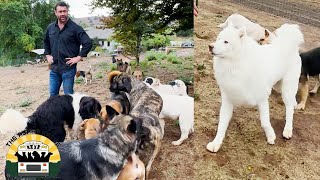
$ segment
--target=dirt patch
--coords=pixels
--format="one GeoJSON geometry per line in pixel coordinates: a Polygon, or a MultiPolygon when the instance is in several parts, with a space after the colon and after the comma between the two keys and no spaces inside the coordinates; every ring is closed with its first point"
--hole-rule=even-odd
{"type": "MultiPolygon", "coordinates": [[[[205,147],[208,142],[213,140],[216,133],[221,102],[220,101],[220,93],[213,74],[213,59],[208,50],[208,44],[212,43],[220,31],[216,26],[225,21],[226,18],[233,13],[239,13],[273,31],[282,24],[286,22],[296,23],[300,25],[305,37],[305,44],[302,51],[309,50],[320,46],[320,33],[318,28],[299,23],[261,11],[249,8],[242,5],[232,3],[220,0],[214,0],[210,1],[199,1],[199,15],[195,20],[195,87],[195,93],[199,98],[195,103],[195,116],[196,142],[194,151],[197,152],[197,160],[194,165],[197,179],[316,179],[320,178],[319,147],[320,134],[318,130],[320,123],[320,97],[319,93],[308,100],[306,111],[296,111],[294,115],[294,127],[293,138],[285,141],[282,137],[282,132],[284,125],[285,109],[279,94],[272,94],[270,98],[270,109],[271,123],[276,133],[277,137],[275,145],[268,145],[266,141],[265,135],[260,125],[259,116],[256,108],[236,108],[235,110],[224,141],[221,148],[218,153],[211,153],[207,151],[205,147]]],[[[311,2],[315,3],[319,6],[312,6],[319,9],[320,2],[311,2]]],[[[311,1],[307,1],[305,6],[308,6],[311,1]]],[[[299,1],[300,4],[306,1],[299,1]]]]}

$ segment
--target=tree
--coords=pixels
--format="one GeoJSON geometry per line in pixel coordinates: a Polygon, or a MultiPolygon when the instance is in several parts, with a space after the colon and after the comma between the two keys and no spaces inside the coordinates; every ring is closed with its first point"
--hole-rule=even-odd
{"type": "Polygon", "coordinates": [[[47,4],[45,0],[16,0],[10,1],[2,0],[0,3],[0,38],[2,39],[2,43],[0,43],[0,51],[8,57],[12,58],[19,54],[23,54],[29,52],[33,49],[42,47],[42,44],[44,31],[49,23],[54,18],[53,13],[53,8],[56,1],[51,0],[47,4]]]}
{"type": "Polygon", "coordinates": [[[102,18],[103,28],[113,28],[115,32],[113,38],[124,45],[125,49],[136,57],[138,64],[139,62],[139,57],[141,50],[141,44],[142,38],[148,36],[152,33],[157,32],[163,32],[170,23],[176,20],[181,22],[176,27],[176,29],[193,27],[192,1],[176,0],[159,1],[155,0],[93,0],[91,6],[94,7],[106,7],[112,10],[111,16],[109,17],[102,18]]]}

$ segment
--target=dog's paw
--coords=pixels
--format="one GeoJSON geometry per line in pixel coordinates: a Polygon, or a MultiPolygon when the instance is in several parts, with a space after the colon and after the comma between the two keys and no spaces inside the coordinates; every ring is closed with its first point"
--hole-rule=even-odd
{"type": "Polygon", "coordinates": [[[292,136],[292,130],[288,129],[285,128],[283,131],[283,137],[287,139],[290,139],[292,136]]]}
{"type": "Polygon", "coordinates": [[[216,152],[220,149],[221,143],[216,143],[215,141],[211,141],[213,142],[208,143],[206,147],[208,151],[212,152],[216,152]]]}
{"type": "Polygon", "coordinates": [[[294,107],[296,108],[294,109],[299,110],[304,110],[305,108],[305,104],[304,103],[300,103],[294,107]]]}
{"type": "Polygon", "coordinates": [[[176,140],[178,141],[173,141],[172,144],[176,146],[183,144],[182,143],[182,141],[176,140]]]}
{"type": "Polygon", "coordinates": [[[274,131],[270,132],[272,133],[268,133],[267,138],[268,145],[269,144],[273,144],[271,145],[275,144],[275,142],[276,136],[274,131]]]}

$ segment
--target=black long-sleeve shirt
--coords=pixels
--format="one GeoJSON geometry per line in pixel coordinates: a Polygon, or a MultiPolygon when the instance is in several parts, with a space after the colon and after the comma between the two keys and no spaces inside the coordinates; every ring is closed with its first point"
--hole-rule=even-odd
{"type": "Polygon", "coordinates": [[[45,36],[44,41],[44,50],[45,48],[44,55],[53,55],[53,61],[54,61],[51,65],[51,70],[55,72],[63,72],[73,68],[76,68],[76,64],[71,66],[65,63],[67,62],[66,58],[72,58],[77,56],[86,57],[92,47],[92,41],[82,27],[73,22],[70,18],[65,25],[62,30],[59,29],[57,21],[52,23],[48,25],[45,36]],[[82,45],[82,48],[80,52],[80,45],[82,45]]]}

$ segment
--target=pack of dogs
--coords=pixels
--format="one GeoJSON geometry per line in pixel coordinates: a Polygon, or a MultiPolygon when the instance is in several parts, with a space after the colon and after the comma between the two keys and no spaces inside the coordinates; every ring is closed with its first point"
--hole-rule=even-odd
{"type": "Polygon", "coordinates": [[[284,138],[289,139],[292,137],[293,127],[293,119],[294,109],[305,109],[306,104],[309,91],[309,77],[314,76],[317,81],[315,87],[309,92],[315,95],[320,85],[319,81],[320,67],[320,47],[307,52],[300,53],[300,48],[304,41],[304,37],[298,25],[294,24],[284,24],[272,32],[253,22],[239,14],[233,14],[228,17],[224,23],[217,26],[222,28],[214,43],[209,44],[209,51],[213,56],[213,61],[214,75],[221,92],[221,103],[218,127],[214,140],[208,143],[206,149],[211,152],[217,152],[220,148],[225,137],[227,128],[232,118],[233,110],[236,107],[246,105],[258,107],[262,127],[265,133],[268,144],[275,144],[276,136],[270,122],[269,107],[268,99],[274,86],[279,86],[283,101],[286,109],[285,126],[282,134],[284,138]],[[301,101],[297,104],[296,97],[298,91],[299,83],[302,83],[301,94],[301,101]]]}
{"type": "MultiPolygon", "coordinates": [[[[151,85],[141,78],[134,75],[142,75],[141,71],[136,71],[131,74],[118,71],[113,71],[108,74],[110,97],[106,105],[102,106],[96,98],[83,94],[77,93],[70,95],[59,95],[51,97],[41,104],[31,116],[25,117],[19,112],[13,109],[7,109],[0,118],[0,133],[20,132],[24,130],[32,131],[49,138],[54,142],[62,142],[58,148],[61,157],[60,170],[57,179],[110,179],[125,180],[148,179],[149,174],[153,163],[159,153],[164,135],[164,119],[175,120],[179,119],[179,123],[181,132],[181,137],[178,141],[173,141],[173,145],[180,145],[194,130],[193,126],[194,122],[193,98],[188,96],[186,91],[186,87],[183,81],[177,80],[169,82],[169,86],[175,86],[185,91],[182,96],[180,91],[173,96],[170,91],[158,93],[151,85]]],[[[17,179],[9,175],[6,168],[5,175],[7,179],[17,179]]]]}

